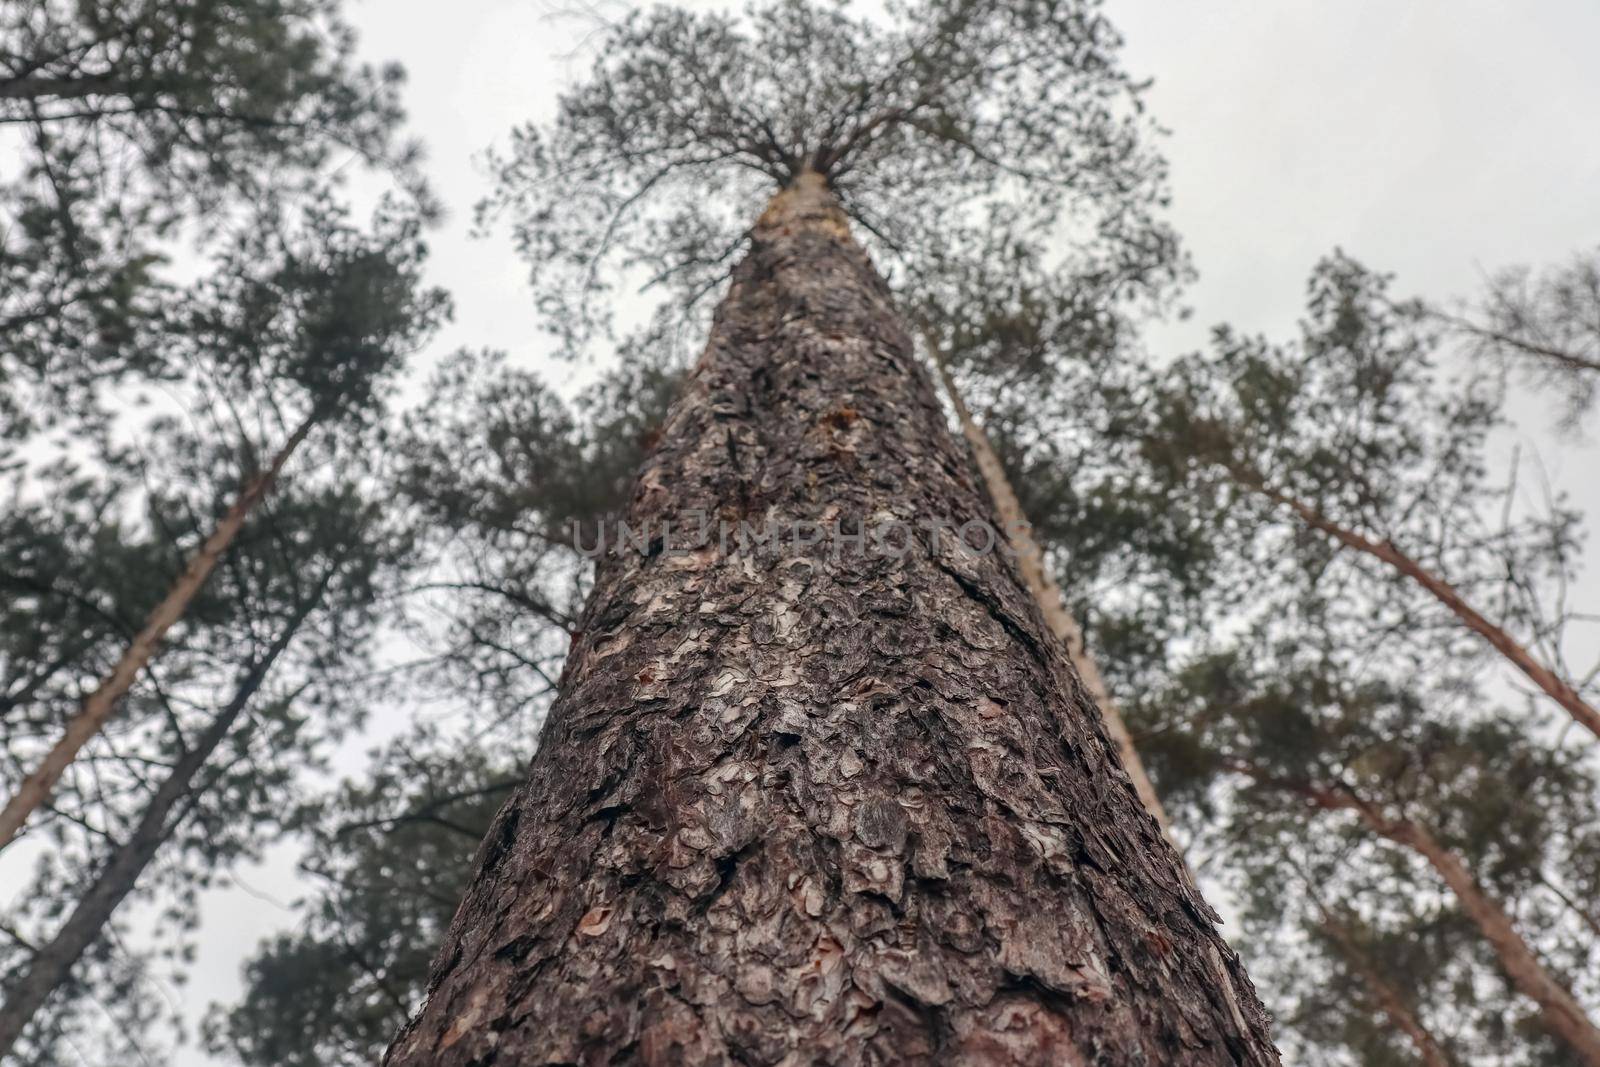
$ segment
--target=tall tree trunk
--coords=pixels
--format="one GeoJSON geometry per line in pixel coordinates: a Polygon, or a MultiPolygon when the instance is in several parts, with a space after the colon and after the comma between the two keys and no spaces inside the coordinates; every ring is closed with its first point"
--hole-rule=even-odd
{"type": "Polygon", "coordinates": [[[4,1003],[0,1005],[0,1059],[9,1053],[33,1017],[68,977],[83,953],[98,939],[117,907],[134,888],[140,875],[182,820],[171,815],[178,804],[191,795],[195,779],[260,688],[276,661],[324,594],[331,571],[311,598],[296,614],[256,663],[242,676],[229,703],[222,708],[178,760],[147,803],[130,835],[115,848],[55,935],[36,950],[4,988],[4,1003]]]}
{"type": "Polygon", "coordinates": [[[25,777],[0,814],[0,850],[6,848],[32,813],[47,801],[55,785],[86,743],[101,731],[141,670],[153,659],[167,631],[180,620],[256,506],[269,493],[282,468],[310,431],[319,416],[315,411],[302,422],[274,456],[265,470],[248,479],[234,502],[180,574],[162,601],[153,609],[108,676],[85,699],[78,712],[67,724],[62,736],[32,773],[25,777]]]}
{"type": "Polygon", "coordinates": [[[1530,944],[1524,939],[1504,907],[1480,885],[1462,859],[1435,838],[1426,826],[1411,820],[1387,818],[1376,806],[1350,793],[1303,782],[1289,782],[1273,778],[1244,765],[1235,764],[1230,767],[1264,784],[1296,794],[1325,810],[1352,810],[1376,833],[1421,855],[1434,869],[1454,895],[1462,911],[1489,944],[1513,988],[1535,1001],[1546,1029],[1572,1051],[1579,1062],[1591,1067],[1600,1067],[1600,1030],[1561,982],[1548,971],[1530,944]]]}
{"type": "Polygon", "coordinates": [[[1050,569],[1001,462],[984,430],[977,424],[937,348],[930,339],[928,346],[944,387],[1002,525],[1016,553],[1019,573],[1053,634],[1062,642],[1068,655],[1103,718],[1106,731],[1117,748],[1124,767],[1147,811],[1155,818],[1165,836],[1177,847],[1169,818],[1148,775],[1125,722],[1086,643],[1081,627],[1068,608],[1064,596],[1050,569]]]}
{"type": "Polygon", "coordinates": [[[1312,506],[1269,485],[1253,472],[1234,469],[1229,471],[1240,485],[1290,510],[1308,526],[1334,538],[1343,545],[1378,560],[1430,594],[1470,630],[1479,635],[1503,657],[1568,712],[1574,720],[1600,738],[1600,710],[1586,701],[1566,679],[1540,662],[1508,632],[1481,614],[1450,584],[1388,541],[1378,542],[1329,518],[1312,506]]]}
{"type": "Polygon", "coordinates": [[[950,530],[993,520],[889,298],[821,176],[809,172],[776,196],[758,222],[708,343],[637,482],[627,520],[645,539],[602,560],[528,779],[497,818],[480,852],[478,872],[443,943],[425,1005],[387,1053],[389,1067],[507,1063],[772,1064],[1275,1064],[1263,1008],[1173,851],[1137,801],[1088,697],[1004,554],[961,552],[950,530]],[[678,551],[699,514],[777,536],[764,546],[732,538],[678,551]],[[905,551],[873,552],[871,533],[886,531],[883,542],[905,551]],[[819,530],[869,537],[865,547],[819,530]]]}

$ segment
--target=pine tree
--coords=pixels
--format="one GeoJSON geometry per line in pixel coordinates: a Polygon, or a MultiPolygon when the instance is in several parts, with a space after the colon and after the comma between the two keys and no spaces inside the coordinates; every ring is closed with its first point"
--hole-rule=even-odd
{"type": "Polygon", "coordinates": [[[603,558],[528,779],[498,816],[439,957],[426,1005],[388,1053],[389,1064],[448,1064],[495,1058],[704,1063],[806,1054],[839,1062],[1038,1061],[1091,1055],[1106,1062],[1275,1062],[1256,997],[1155,823],[1144,813],[1082,688],[1005,555],[970,551],[917,525],[994,530],[994,517],[953,437],[886,286],[852,235],[848,212],[881,242],[918,238],[1014,178],[1027,195],[1013,215],[1050,218],[1073,192],[1116,219],[1142,206],[1137,152],[1116,112],[1130,88],[1110,59],[1111,36],[1092,6],[1056,3],[917,7],[891,30],[792,1],[754,12],[747,23],[664,12],[622,26],[592,82],[565,97],[553,138],[529,140],[507,179],[560,176],[561,185],[519,185],[508,197],[532,208],[524,233],[591,275],[606,254],[705,283],[707,256],[675,257],[719,217],[697,211],[713,159],[779,187],[748,236],[708,342],[637,478],[626,521],[638,537],[603,558]],[[775,536],[763,545],[673,541],[699,515],[775,536]],[[912,536],[894,556],[832,551],[816,530],[868,541],[887,522],[912,536]],[[678,181],[694,198],[627,221],[633,205],[678,181]]]}
{"type": "Polygon", "coordinates": [[[1566,427],[1575,429],[1593,406],[1600,380],[1600,251],[1573,256],[1568,262],[1538,271],[1525,267],[1505,269],[1493,276],[1482,295],[1462,308],[1428,307],[1429,314],[1467,342],[1476,354],[1501,365],[1519,370],[1535,385],[1560,396],[1566,427]]]}
{"type": "Polygon", "coordinates": [[[406,173],[413,151],[397,142],[399,69],[371,70],[353,62],[354,39],[334,0],[2,0],[0,15],[0,127],[15,158],[0,192],[0,452],[18,436],[57,424],[99,425],[105,389],[120,378],[178,374],[164,341],[163,265],[185,245],[180,230],[208,235],[268,199],[299,195],[345,153],[398,173],[406,173]]]}
{"type": "Polygon", "coordinates": [[[415,221],[401,216],[387,221],[389,231],[371,240],[351,228],[325,205],[312,209],[299,247],[276,247],[272,227],[263,224],[223,260],[211,300],[190,324],[186,335],[197,352],[196,369],[209,366],[219,380],[235,379],[240,389],[260,391],[252,401],[277,412],[299,411],[292,427],[259,468],[249,472],[240,490],[98,686],[90,691],[53,746],[14,790],[0,814],[0,850],[10,843],[87,742],[101,730],[142,669],[154,657],[167,630],[179,622],[248,519],[272,489],[282,469],[311,432],[369,406],[382,379],[432,326],[444,307],[440,294],[419,291],[415,221]]]}
{"type": "MultiPolygon", "coordinates": [[[[1307,575],[1325,588],[1340,578],[1326,562],[1386,575],[1366,588],[1381,591],[1382,621],[1368,628],[1375,641],[1388,629],[1439,633],[1441,621],[1479,639],[1595,736],[1600,737],[1600,706],[1562,661],[1561,636],[1571,616],[1548,608],[1549,590],[1568,578],[1575,564],[1575,514],[1556,500],[1547,515],[1495,514],[1493,505],[1513,492],[1491,482],[1485,458],[1487,437],[1502,421],[1499,382],[1475,375],[1456,385],[1434,365],[1439,341],[1420,305],[1396,303],[1387,296],[1388,281],[1344,256],[1333,256],[1313,272],[1302,344],[1282,347],[1219,330],[1214,359],[1195,358],[1175,367],[1148,432],[1151,456],[1196,498],[1227,499],[1232,523],[1275,510],[1331,546],[1306,555],[1307,575]]],[[[1270,531],[1274,522],[1263,517],[1252,528],[1270,531]]]]}
{"type": "Polygon", "coordinates": [[[28,779],[11,768],[37,766],[98,692],[91,670],[121,680],[123,720],[80,738],[82,759],[31,831],[57,840],[12,926],[34,930],[16,942],[0,1014],[0,1045],[49,1049],[100,972],[94,949],[113,939],[118,905],[160,880],[179,927],[191,921],[194,893],[215,869],[259,848],[282,800],[316,742],[349,725],[351,714],[323,704],[371,635],[373,599],[405,553],[380,522],[361,482],[384,383],[443,311],[439,295],[419,286],[416,220],[405,212],[383,217],[368,234],[327,202],[315,202],[297,227],[263,225],[218,257],[216,273],[184,294],[184,329],[166,334],[174,363],[190,373],[167,392],[189,406],[145,421],[133,448],[102,440],[94,474],[74,474],[69,465],[23,473],[15,491],[30,503],[6,534],[17,539],[0,582],[23,595],[6,605],[7,631],[19,635],[0,651],[0,688],[6,693],[8,786],[28,779]],[[299,444],[323,463],[338,456],[340,475],[308,476],[286,494],[258,494],[246,516],[232,499],[238,472],[258,469],[263,442],[281,441],[286,422],[322,431],[299,444]],[[210,581],[190,584],[163,658],[144,657],[127,670],[129,638],[170,594],[174,571],[191,573],[195,543],[216,540],[217,515],[238,520],[211,559],[210,581]],[[230,802],[240,824],[220,830],[217,823],[230,802]],[[32,616],[31,635],[14,621],[32,616]],[[77,506],[54,517],[64,500],[77,506]]]}
{"type": "Polygon", "coordinates": [[[425,990],[429,966],[472,871],[472,858],[497,809],[521,778],[593,570],[578,546],[592,546],[625,505],[631,480],[678,381],[630,358],[569,404],[537,377],[494,354],[459,353],[444,362],[390,444],[400,463],[395,482],[410,533],[425,561],[413,569],[403,600],[407,632],[421,653],[399,681],[430,704],[428,721],[385,749],[370,774],[306,805],[296,818],[310,838],[302,869],[315,886],[295,931],[264,942],[245,966],[246,994],[239,1004],[215,1007],[206,1023],[211,1050],[262,1067],[358,1067],[376,1062],[425,990]]]}
{"type": "MultiPolygon", "coordinates": [[[[1115,614],[1106,597],[1126,594],[1137,585],[1125,573],[1107,582],[1101,573],[1108,553],[1096,553],[1088,543],[1096,537],[1115,538],[1113,554],[1126,562],[1128,541],[1113,529],[1116,502],[1130,497],[1126,484],[1107,486],[1107,479],[1123,480],[1137,464],[1120,462],[1117,444],[1098,426],[1125,401],[1112,379],[1129,377],[1123,361],[1139,366],[1139,354],[1128,351],[1127,339],[1134,331],[1129,304],[1164,295],[1141,271],[1129,275],[1100,264],[1087,276],[1079,269],[1044,270],[1034,250],[1013,244],[964,261],[945,259],[916,279],[925,285],[904,298],[988,492],[1016,552],[1021,575],[1095,701],[1143,804],[1170,837],[1173,829],[1078,616],[1057,577],[1058,560],[1080,603],[1090,601],[1097,616],[1115,614]],[[1079,513],[1037,531],[1019,495],[1019,485],[1040,505],[1050,495],[1038,489],[1053,482],[1078,502],[1079,513]],[[1068,477],[1019,468],[1015,430],[1019,421],[1052,451],[1046,463],[1072,473],[1068,477]],[[1013,423],[1009,454],[1004,456],[986,428],[992,418],[1013,423]],[[1076,411],[1072,430],[1046,425],[1056,407],[1076,411]],[[967,391],[982,398],[986,411],[980,418],[967,401],[967,391]],[[1081,410],[1089,404],[1103,413],[1093,416],[1081,410]]],[[[1175,625],[1179,613],[1168,596],[1158,613],[1175,625]]],[[[1202,568],[1192,567],[1176,580],[1193,585],[1202,568]]],[[[1172,525],[1170,517],[1146,521],[1149,531],[1172,525]]],[[[1138,548],[1160,570],[1153,543],[1138,548]]],[[[1193,591],[1181,598],[1194,603],[1193,591]]]]}

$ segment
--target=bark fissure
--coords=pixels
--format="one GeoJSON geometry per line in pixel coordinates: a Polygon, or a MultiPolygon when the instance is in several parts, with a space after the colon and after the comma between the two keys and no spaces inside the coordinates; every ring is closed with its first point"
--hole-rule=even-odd
{"type": "MultiPolygon", "coordinates": [[[[1261,1005],[1153,820],[1145,814],[1087,697],[1004,554],[965,555],[948,538],[939,554],[920,536],[902,554],[839,551],[837,541],[610,555],[602,561],[528,779],[502,815],[439,956],[426,1003],[386,1056],[391,1067],[509,1064],[1275,1064],[1261,1005]]],[[[635,483],[629,525],[706,515],[775,526],[995,521],[890,301],[822,178],[804,174],[763,213],[698,362],[635,483]]]]}

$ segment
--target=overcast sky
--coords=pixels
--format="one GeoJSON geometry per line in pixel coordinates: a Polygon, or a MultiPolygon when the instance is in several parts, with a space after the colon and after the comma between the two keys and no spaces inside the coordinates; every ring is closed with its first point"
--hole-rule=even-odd
{"type": "MultiPolygon", "coordinates": [[[[1127,35],[1129,67],[1154,79],[1151,108],[1167,129],[1175,199],[1173,215],[1201,273],[1188,298],[1194,318],[1156,330],[1151,342],[1172,353],[1199,347],[1210,324],[1226,320],[1244,330],[1286,336],[1300,314],[1305,277],[1317,258],[1336,247],[1397,276],[1398,292],[1440,298],[1472,292],[1485,273],[1509,264],[1550,262],[1600,242],[1600,71],[1594,66],[1600,21],[1598,0],[1265,0],[1108,0],[1108,9],[1127,35]]],[[[571,58],[577,25],[553,19],[538,0],[454,0],[447,4],[368,0],[351,5],[367,58],[400,61],[409,69],[412,131],[427,144],[431,177],[451,212],[432,242],[434,280],[454,292],[458,315],[434,352],[462,345],[502,347],[520,361],[542,366],[544,346],[524,275],[503,234],[481,241],[468,237],[471,205],[487,188],[474,158],[518,122],[549,115],[556,90],[588,64],[571,58]]],[[[287,911],[259,895],[285,902],[296,894],[291,857],[281,849],[265,867],[242,874],[248,887],[210,896],[194,980],[178,997],[193,1013],[239,992],[238,965],[260,937],[288,921],[287,911]]],[[[1558,442],[1540,430],[1546,405],[1526,401],[1527,438],[1591,514],[1600,514],[1600,480],[1593,477],[1595,452],[1558,442]]],[[[212,1062],[191,1048],[177,1062],[186,1067],[212,1062]]]]}

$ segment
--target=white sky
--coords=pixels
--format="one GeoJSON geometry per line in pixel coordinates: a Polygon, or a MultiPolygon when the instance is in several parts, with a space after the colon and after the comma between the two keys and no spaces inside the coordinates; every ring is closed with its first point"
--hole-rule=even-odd
{"type": "MultiPolygon", "coordinates": [[[[1336,246],[1398,277],[1399,292],[1442,298],[1473,291],[1485,272],[1513,263],[1554,261],[1600,241],[1600,73],[1594,62],[1600,14],[1597,0],[1541,0],[1516,4],[1491,0],[1108,0],[1108,10],[1127,34],[1129,66],[1157,80],[1149,102],[1169,130],[1176,219],[1202,275],[1188,293],[1194,320],[1161,329],[1153,338],[1163,350],[1192,350],[1216,321],[1286,337],[1301,311],[1304,280],[1316,259],[1336,246]]],[[[454,292],[458,315],[436,350],[466,345],[504,348],[519,360],[542,366],[544,345],[521,265],[502,234],[485,241],[468,238],[471,205],[487,188],[472,158],[522,120],[549,115],[555,89],[588,61],[569,62],[574,24],[550,20],[538,0],[454,0],[450,4],[370,0],[351,7],[368,58],[400,60],[409,70],[412,129],[429,147],[429,171],[451,214],[432,239],[434,280],[454,292]]],[[[237,995],[239,964],[260,937],[289,921],[286,910],[242,889],[211,894],[194,979],[178,996],[197,1017],[208,1003],[237,995]]],[[[1594,452],[1558,442],[1538,429],[1549,403],[1519,403],[1533,429],[1526,434],[1577,501],[1600,516],[1600,480],[1593,477],[1594,452]]],[[[290,854],[280,849],[270,864],[242,875],[249,887],[282,901],[296,896],[290,854]]],[[[184,1067],[212,1062],[191,1048],[175,1062],[184,1067]]],[[[551,365],[557,379],[572,370],[551,365]]]]}

